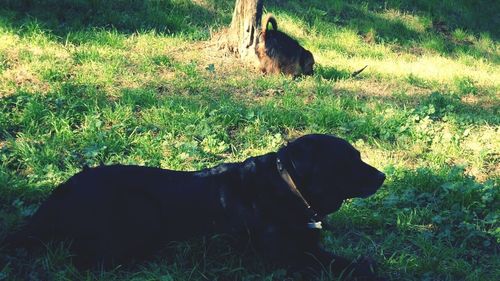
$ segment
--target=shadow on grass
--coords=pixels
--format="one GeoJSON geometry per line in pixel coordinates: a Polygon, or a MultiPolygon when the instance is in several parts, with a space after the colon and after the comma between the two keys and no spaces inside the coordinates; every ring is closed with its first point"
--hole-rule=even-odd
{"type": "Polygon", "coordinates": [[[396,280],[420,280],[428,278],[433,280],[460,279],[470,273],[478,280],[496,280],[493,273],[487,269],[496,263],[492,259],[497,253],[500,246],[495,237],[495,229],[491,219],[495,211],[495,200],[500,194],[493,180],[481,183],[465,174],[462,167],[453,166],[431,169],[422,165],[415,169],[403,167],[388,167],[384,169],[387,179],[382,188],[372,197],[367,200],[355,199],[330,217],[329,223],[335,226],[332,230],[331,248],[364,253],[376,251],[374,244],[392,257],[386,256],[382,269],[396,280]],[[460,268],[441,271],[432,263],[428,263],[428,256],[432,256],[444,263],[461,263],[460,268]],[[415,263],[409,271],[403,269],[404,265],[393,266],[400,257],[411,258],[415,263]],[[477,263],[486,267],[473,273],[468,271],[472,268],[477,269],[477,263]]]}
{"type": "Polygon", "coordinates": [[[466,0],[446,0],[442,1],[426,0],[417,1],[411,0],[397,0],[379,1],[368,1],[368,9],[375,10],[384,8],[395,9],[405,13],[414,13],[427,16],[437,23],[439,22],[444,23],[451,29],[457,28],[470,31],[476,34],[487,32],[496,40],[500,39],[500,31],[498,27],[500,24],[500,2],[487,0],[478,0],[474,1],[466,0]]]}
{"type": "MultiPolygon", "coordinates": [[[[294,2],[272,1],[271,9],[280,10],[291,15],[298,15],[311,26],[316,26],[321,33],[322,29],[337,26],[345,27],[358,33],[368,43],[390,43],[399,46],[408,51],[419,54],[423,48],[446,55],[468,54],[478,58],[486,57],[495,62],[500,62],[500,57],[493,46],[486,49],[480,44],[473,44],[465,34],[473,34],[476,39],[480,37],[491,44],[500,38],[500,32],[497,28],[500,24],[499,16],[500,4],[484,0],[477,1],[476,5],[472,5],[467,1],[458,1],[454,3],[440,4],[441,1],[420,1],[427,3],[423,5],[418,1],[385,1],[386,7],[382,1],[371,0],[362,3],[351,1],[347,3],[337,1],[336,7],[332,8],[331,2],[314,1],[307,6],[301,6],[294,2]],[[409,13],[416,17],[409,21],[405,17],[409,13]],[[460,35],[456,37],[451,33],[458,29],[460,35]],[[454,11],[454,7],[465,12],[459,14],[454,11]],[[491,5],[497,6],[496,13],[492,11],[491,5]],[[393,16],[388,8],[397,11],[393,16]]],[[[350,50],[340,50],[348,54],[350,50]]]]}
{"type": "MultiPolygon", "coordinates": [[[[191,1],[185,0],[176,1],[162,0],[155,1],[137,0],[102,1],[98,0],[66,0],[62,1],[52,0],[26,0],[20,1],[6,0],[6,4],[0,8],[0,28],[13,29],[15,33],[24,34],[39,30],[55,35],[58,39],[78,44],[82,42],[96,40],[93,36],[78,34],[83,31],[96,28],[108,30],[115,30],[123,34],[131,34],[138,31],[153,31],[163,34],[181,34],[190,39],[207,39],[210,35],[210,29],[229,25],[231,18],[231,11],[235,1],[227,0],[191,1]]],[[[344,26],[359,33],[368,41],[392,42],[418,54],[421,45],[444,55],[450,55],[466,53],[478,57],[487,57],[496,62],[500,62],[500,57],[492,48],[485,49],[466,40],[451,40],[449,34],[442,34],[431,28],[424,31],[414,29],[401,17],[388,17],[381,14],[385,8],[400,10],[403,14],[409,11],[416,15],[430,18],[438,23],[449,22],[450,30],[457,28],[475,33],[488,32],[495,41],[499,38],[499,17],[492,12],[498,4],[480,0],[476,6],[460,2],[455,5],[461,10],[466,11],[465,15],[453,13],[449,4],[435,4],[425,0],[424,4],[411,1],[386,1],[386,7],[380,1],[371,0],[362,4],[356,3],[342,3],[335,9],[331,9],[330,2],[313,1],[307,5],[301,5],[295,1],[269,1],[268,5],[283,9],[292,14],[299,14],[311,25],[316,25],[321,31],[322,25],[337,25],[344,26]],[[464,16],[467,20],[461,21],[464,16]],[[419,46],[415,47],[416,41],[419,46]]]]}
{"type": "Polygon", "coordinates": [[[346,5],[340,13],[340,20],[338,24],[348,27],[363,35],[373,31],[379,39],[372,39],[375,40],[382,40],[392,42],[397,42],[406,43],[414,41],[421,36],[421,32],[411,29],[404,23],[402,19],[397,18],[395,19],[383,18],[380,14],[369,11],[366,10],[354,5],[346,5]]]}
{"type": "Polygon", "coordinates": [[[340,70],[333,67],[326,67],[318,65],[315,70],[315,73],[321,77],[328,80],[332,80],[335,81],[347,79],[351,77],[351,73],[345,70],[340,70]]]}
{"type": "Polygon", "coordinates": [[[300,14],[311,24],[316,20],[323,20],[333,24],[352,27],[360,31],[365,32],[372,28],[379,28],[378,32],[389,41],[397,40],[402,41],[414,38],[419,33],[401,28],[402,20],[390,20],[386,23],[384,18],[380,17],[380,13],[390,10],[398,11],[402,14],[410,14],[427,18],[433,22],[446,23],[450,29],[460,28],[478,34],[485,32],[489,33],[496,40],[500,38],[500,31],[498,27],[500,23],[499,13],[500,9],[500,2],[487,0],[470,1],[466,0],[446,0],[442,1],[424,0],[420,1],[408,0],[390,0],[386,1],[376,0],[361,1],[326,1],[316,0],[308,1],[308,5],[301,5],[293,1],[267,0],[268,6],[286,10],[290,12],[300,14]]]}
{"type": "Polygon", "coordinates": [[[326,67],[319,65],[318,64],[315,68],[315,73],[319,76],[324,79],[336,81],[341,80],[343,80],[356,77],[357,76],[363,72],[368,66],[369,65],[367,65],[356,70],[351,72],[346,70],[339,69],[332,67],[326,67]]]}
{"type": "Polygon", "coordinates": [[[98,1],[85,0],[81,1],[73,0],[35,0],[7,1],[6,5],[0,8],[0,22],[20,33],[29,32],[32,26],[38,24],[43,29],[61,38],[66,38],[68,34],[94,28],[114,29],[123,34],[131,34],[138,31],[154,31],[165,34],[184,34],[194,39],[208,38],[209,34],[209,27],[228,24],[230,20],[230,14],[224,2],[219,0],[205,1],[206,5],[201,5],[194,1],[174,1],[164,0],[156,1],[138,0],[98,1]]]}

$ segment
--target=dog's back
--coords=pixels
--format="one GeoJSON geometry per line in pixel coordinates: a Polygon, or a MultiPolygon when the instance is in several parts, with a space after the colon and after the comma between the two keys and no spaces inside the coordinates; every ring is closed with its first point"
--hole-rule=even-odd
{"type": "Polygon", "coordinates": [[[30,252],[52,241],[68,241],[77,255],[73,259],[76,264],[85,267],[95,260],[109,265],[113,261],[120,261],[149,254],[164,241],[184,239],[194,235],[211,231],[213,220],[222,214],[219,199],[218,186],[227,178],[228,171],[235,165],[226,164],[196,172],[182,172],[149,167],[116,165],[87,168],[75,175],[66,182],[57,187],[29,221],[20,231],[6,238],[1,244],[7,251],[22,247],[30,252]]]}

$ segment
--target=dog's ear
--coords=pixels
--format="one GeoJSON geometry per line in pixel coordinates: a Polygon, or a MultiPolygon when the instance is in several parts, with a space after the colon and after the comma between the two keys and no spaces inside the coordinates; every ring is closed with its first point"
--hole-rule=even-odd
{"type": "Polygon", "coordinates": [[[299,139],[295,141],[288,143],[284,148],[296,174],[300,177],[300,180],[304,183],[309,181],[313,173],[314,167],[314,162],[315,155],[314,146],[310,141],[304,142],[299,139]]]}
{"type": "Polygon", "coordinates": [[[301,54],[299,62],[300,65],[304,74],[307,75],[312,75],[313,73],[314,58],[311,52],[307,50],[304,49],[302,53],[301,54]]]}

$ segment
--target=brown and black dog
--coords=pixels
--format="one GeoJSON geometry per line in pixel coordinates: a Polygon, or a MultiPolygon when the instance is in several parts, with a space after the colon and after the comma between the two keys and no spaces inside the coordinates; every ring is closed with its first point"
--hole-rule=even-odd
{"type": "Polygon", "coordinates": [[[289,36],[282,32],[277,30],[277,22],[273,15],[269,14],[263,19],[261,32],[258,37],[256,47],[256,53],[260,62],[260,70],[264,73],[282,73],[295,76],[304,75],[312,75],[313,73],[314,58],[311,52],[302,47],[298,42],[289,36]],[[267,28],[270,22],[273,27],[272,31],[267,28]]]}

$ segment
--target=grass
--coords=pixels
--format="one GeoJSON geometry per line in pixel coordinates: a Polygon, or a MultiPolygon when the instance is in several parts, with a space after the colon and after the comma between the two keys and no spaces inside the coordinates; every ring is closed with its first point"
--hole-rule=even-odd
{"type": "MultiPolygon", "coordinates": [[[[500,280],[499,182],[500,170],[499,94],[500,86],[499,4],[494,1],[310,1],[305,5],[298,1],[266,1],[266,9],[276,15],[281,29],[292,35],[313,52],[317,62],[316,75],[295,80],[252,73],[219,53],[203,47],[211,32],[229,24],[234,0],[197,1],[84,1],[3,1],[0,13],[0,238],[17,229],[53,188],[87,165],[122,163],[186,170],[198,169],[274,151],[288,139],[314,132],[335,134],[353,142],[368,162],[385,171],[389,177],[380,192],[366,200],[351,200],[327,219],[335,230],[324,234],[324,244],[338,253],[352,258],[368,254],[380,263],[382,274],[394,280],[500,280]],[[370,66],[359,76],[352,80],[348,74],[365,65],[370,66]]],[[[46,254],[29,258],[0,255],[0,280],[282,280],[287,271],[264,265],[252,251],[242,256],[228,247],[224,238],[219,236],[171,244],[152,261],[116,270],[79,272],[71,266],[69,252],[54,244],[46,254]]]]}

